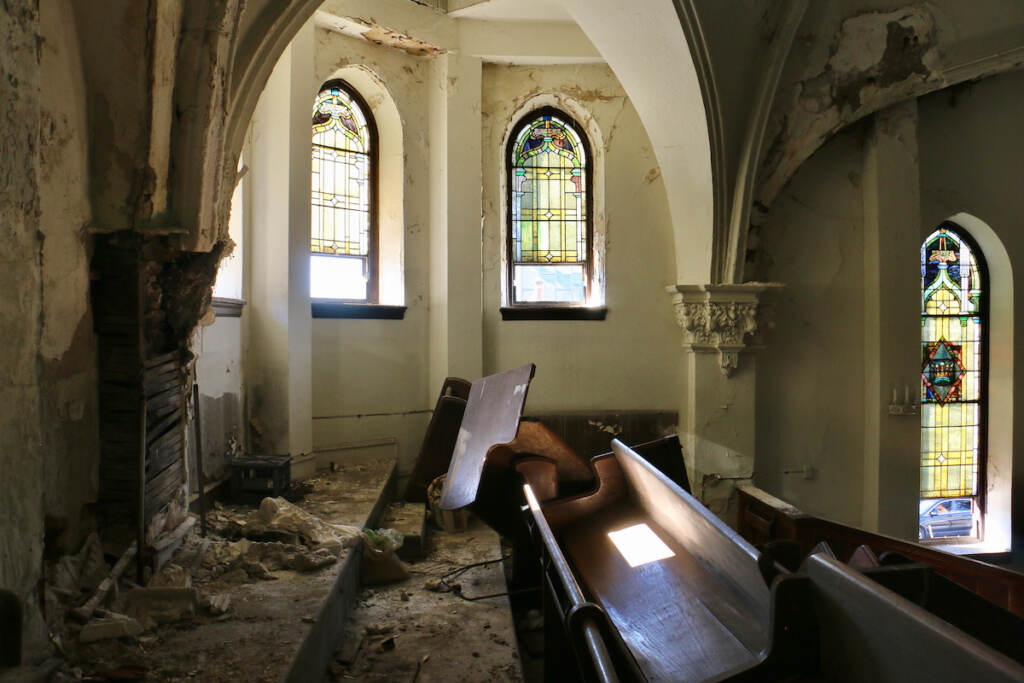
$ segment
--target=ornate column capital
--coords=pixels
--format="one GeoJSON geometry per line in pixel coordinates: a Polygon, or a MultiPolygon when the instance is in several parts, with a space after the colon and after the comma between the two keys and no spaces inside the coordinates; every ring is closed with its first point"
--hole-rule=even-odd
{"type": "Polygon", "coordinates": [[[783,285],[779,283],[745,283],[741,284],[701,285],[676,285],[665,288],[673,294],[676,319],[683,332],[683,346],[696,353],[719,353],[722,371],[728,378],[738,365],[739,353],[756,345],[756,334],[760,326],[764,327],[764,308],[761,296],[768,291],[780,289],[783,285]]]}

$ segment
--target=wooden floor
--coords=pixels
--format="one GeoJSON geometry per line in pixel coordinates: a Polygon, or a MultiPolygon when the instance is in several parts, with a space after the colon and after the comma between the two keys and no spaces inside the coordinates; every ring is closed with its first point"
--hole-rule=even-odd
{"type": "Polygon", "coordinates": [[[761,658],[744,643],[758,642],[758,624],[741,608],[741,602],[719,583],[677,542],[639,509],[627,503],[621,503],[560,531],[561,542],[588,597],[602,606],[617,627],[645,676],[652,681],[685,681],[715,678],[729,671],[748,668],[761,658]],[[608,532],[627,527],[645,522],[676,555],[631,568],[608,536],[608,532]]]}

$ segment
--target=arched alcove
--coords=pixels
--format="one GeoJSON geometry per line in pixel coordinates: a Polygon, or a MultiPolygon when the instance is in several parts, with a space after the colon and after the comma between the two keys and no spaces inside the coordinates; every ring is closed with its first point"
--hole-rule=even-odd
{"type": "Polygon", "coordinates": [[[404,272],[404,155],[403,126],[395,100],[380,75],[366,66],[353,64],[342,67],[333,72],[328,80],[341,79],[357,90],[369,107],[377,126],[378,148],[378,225],[379,303],[387,305],[403,305],[405,301],[404,272]]]}
{"type": "MultiPolygon", "coordinates": [[[[513,130],[532,112],[545,108],[551,108],[563,111],[582,127],[587,139],[591,156],[588,170],[592,174],[591,189],[593,194],[591,207],[592,215],[593,259],[592,290],[587,302],[587,306],[603,306],[605,301],[605,247],[606,225],[605,196],[605,145],[604,138],[592,112],[577,100],[562,93],[548,92],[534,95],[523,102],[512,114],[507,121],[500,149],[507,150],[513,130]]],[[[508,180],[507,173],[501,175],[501,216],[508,216],[508,180]]],[[[504,306],[511,300],[507,278],[501,278],[501,298],[504,306]]],[[[507,220],[501,220],[501,245],[506,244],[510,227],[507,220]]],[[[508,252],[502,248],[501,264],[503,273],[507,268],[508,252]]]]}
{"type": "MultiPolygon", "coordinates": [[[[667,2],[663,0],[623,3],[612,0],[563,0],[563,5],[614,71],[640,115],[657,157],[668,193],[675,238],[677,282],[704,283],[711,281],[716,225],[724,223],[727,202],[721,124],[717,93],[710,71],[710,63],[691,2],[667,2]],[[691,51],[691,42],[699,47],[691,51]]],[[[321,0],[302,0],[282,9],[270,6],[248,10],[256,16],[241,41],[245,48],[234,62],[226,128],[226,173],[232,174],[260,89],[289,41],[321,4],[321,0]]]]}
{"type": "Polygon", "coordinates": [[[946,219],[971,236],[985,256],[988,268],[989,339],[988,424],[987,434],[985,547],[1007,549],[1011,547],[1011,495],[1013,472],[1013,402],[1014,298],[1012,265],[1005,247],[993,229],[978,217],[962,211],[946,219]]]}

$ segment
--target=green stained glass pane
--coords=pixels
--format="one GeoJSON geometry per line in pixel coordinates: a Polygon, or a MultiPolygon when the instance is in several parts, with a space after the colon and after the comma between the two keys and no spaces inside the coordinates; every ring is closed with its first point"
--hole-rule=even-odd
{"type": "MultiPolygon", "coordinates": [[[[510,149],[511,185],[510,191],[513,270],[530,279],[530,291],[560,291],[555,300],[583,302],[585,294],[581,273],[586,273],[588,255],[587,232],[587,147],[577,130],[564,116],[546,110],[520,126],[510,149]],[[518,270],[515,266],[534,264],[540,267],[518,270]],[[556,269],[559,264],[572,265],[569,269],[556,269]]],[[[514,300],[521,301],[517,293],[514,300]]]]}

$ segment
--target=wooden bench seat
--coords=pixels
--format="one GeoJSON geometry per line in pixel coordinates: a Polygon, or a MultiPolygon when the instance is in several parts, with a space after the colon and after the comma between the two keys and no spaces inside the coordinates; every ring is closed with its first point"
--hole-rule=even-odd
{"type": "Polygon", "coordinates": [[[629,650],[646,681],[693,681],[714,679],[760,666],[769,656],[772,629],[771,592],[760,571],[757,551],[671,480],[622,443],[613,440],[613,454],[592,459],[598,478],[597,489],[587,494],[550,502],[541,507],[587,597],[603,609],[629,650]],[[632,566],[609,534],[644,524],[670,552],[672,556],[632,566]]]}
{"type": "MultiPolygon", "coordinates": [[[[580,648],[581,637],[570,632],[566,639],[580,659],[578,680],[696,681],[713,680],[809,680],[838,681],[977,680],[1007,681],[1024,680],[1024,666],[831,556],[827,548],[811,554],[795,574],[771,562],[692,497],[628,447],[613,440],[613,454],[592,459],[598,486],[585,494],[538,503],[528,483],[524,488],[535,527],[543,532],[542,564],[547,568],[545,595],[559,610],[544,609],[546,616],[561,611],[567,633],[574,628],[572,613],[588,600],[600,616],[591,625],[604,635],[604,648],[580,648]],[[647,539],[637,546],[649,554],[638,559],[612,536],[642,524],[647,539]],[[614,666],[615,677],[594,676],[614,666]],[[575,595],[569,606],[558,595],[575,595]]],[[[564,667],[548,669],[546,680],[571,680],[564,667]]],[[[871,572],[880,570],[868,551],[860,561],[871,572]]]]}
{"type": "Polygon", "coordinates": [[[636,506],[625,501],[600,511],[589,519],[576,522],[561,531],[561,543],[584,589],[620,629],[620,634],[647,679],[653,681],[709,680],[734,669],[747,669],[762,660],[759,650],[763,644],[762,625],[740,596],[730,594],[718,579],[663,528],[636,506]],[[674,553],[673,557],[635,567],[630,566],[608,536],[608,532],[630,527],[645,523],[674,553]],[[730,612],[729,622],[738,632],[731,631],[720,616],[724,612],[730,612]],[[702,643],[701,647],[676,646],[677,643],[702,643]]]}

